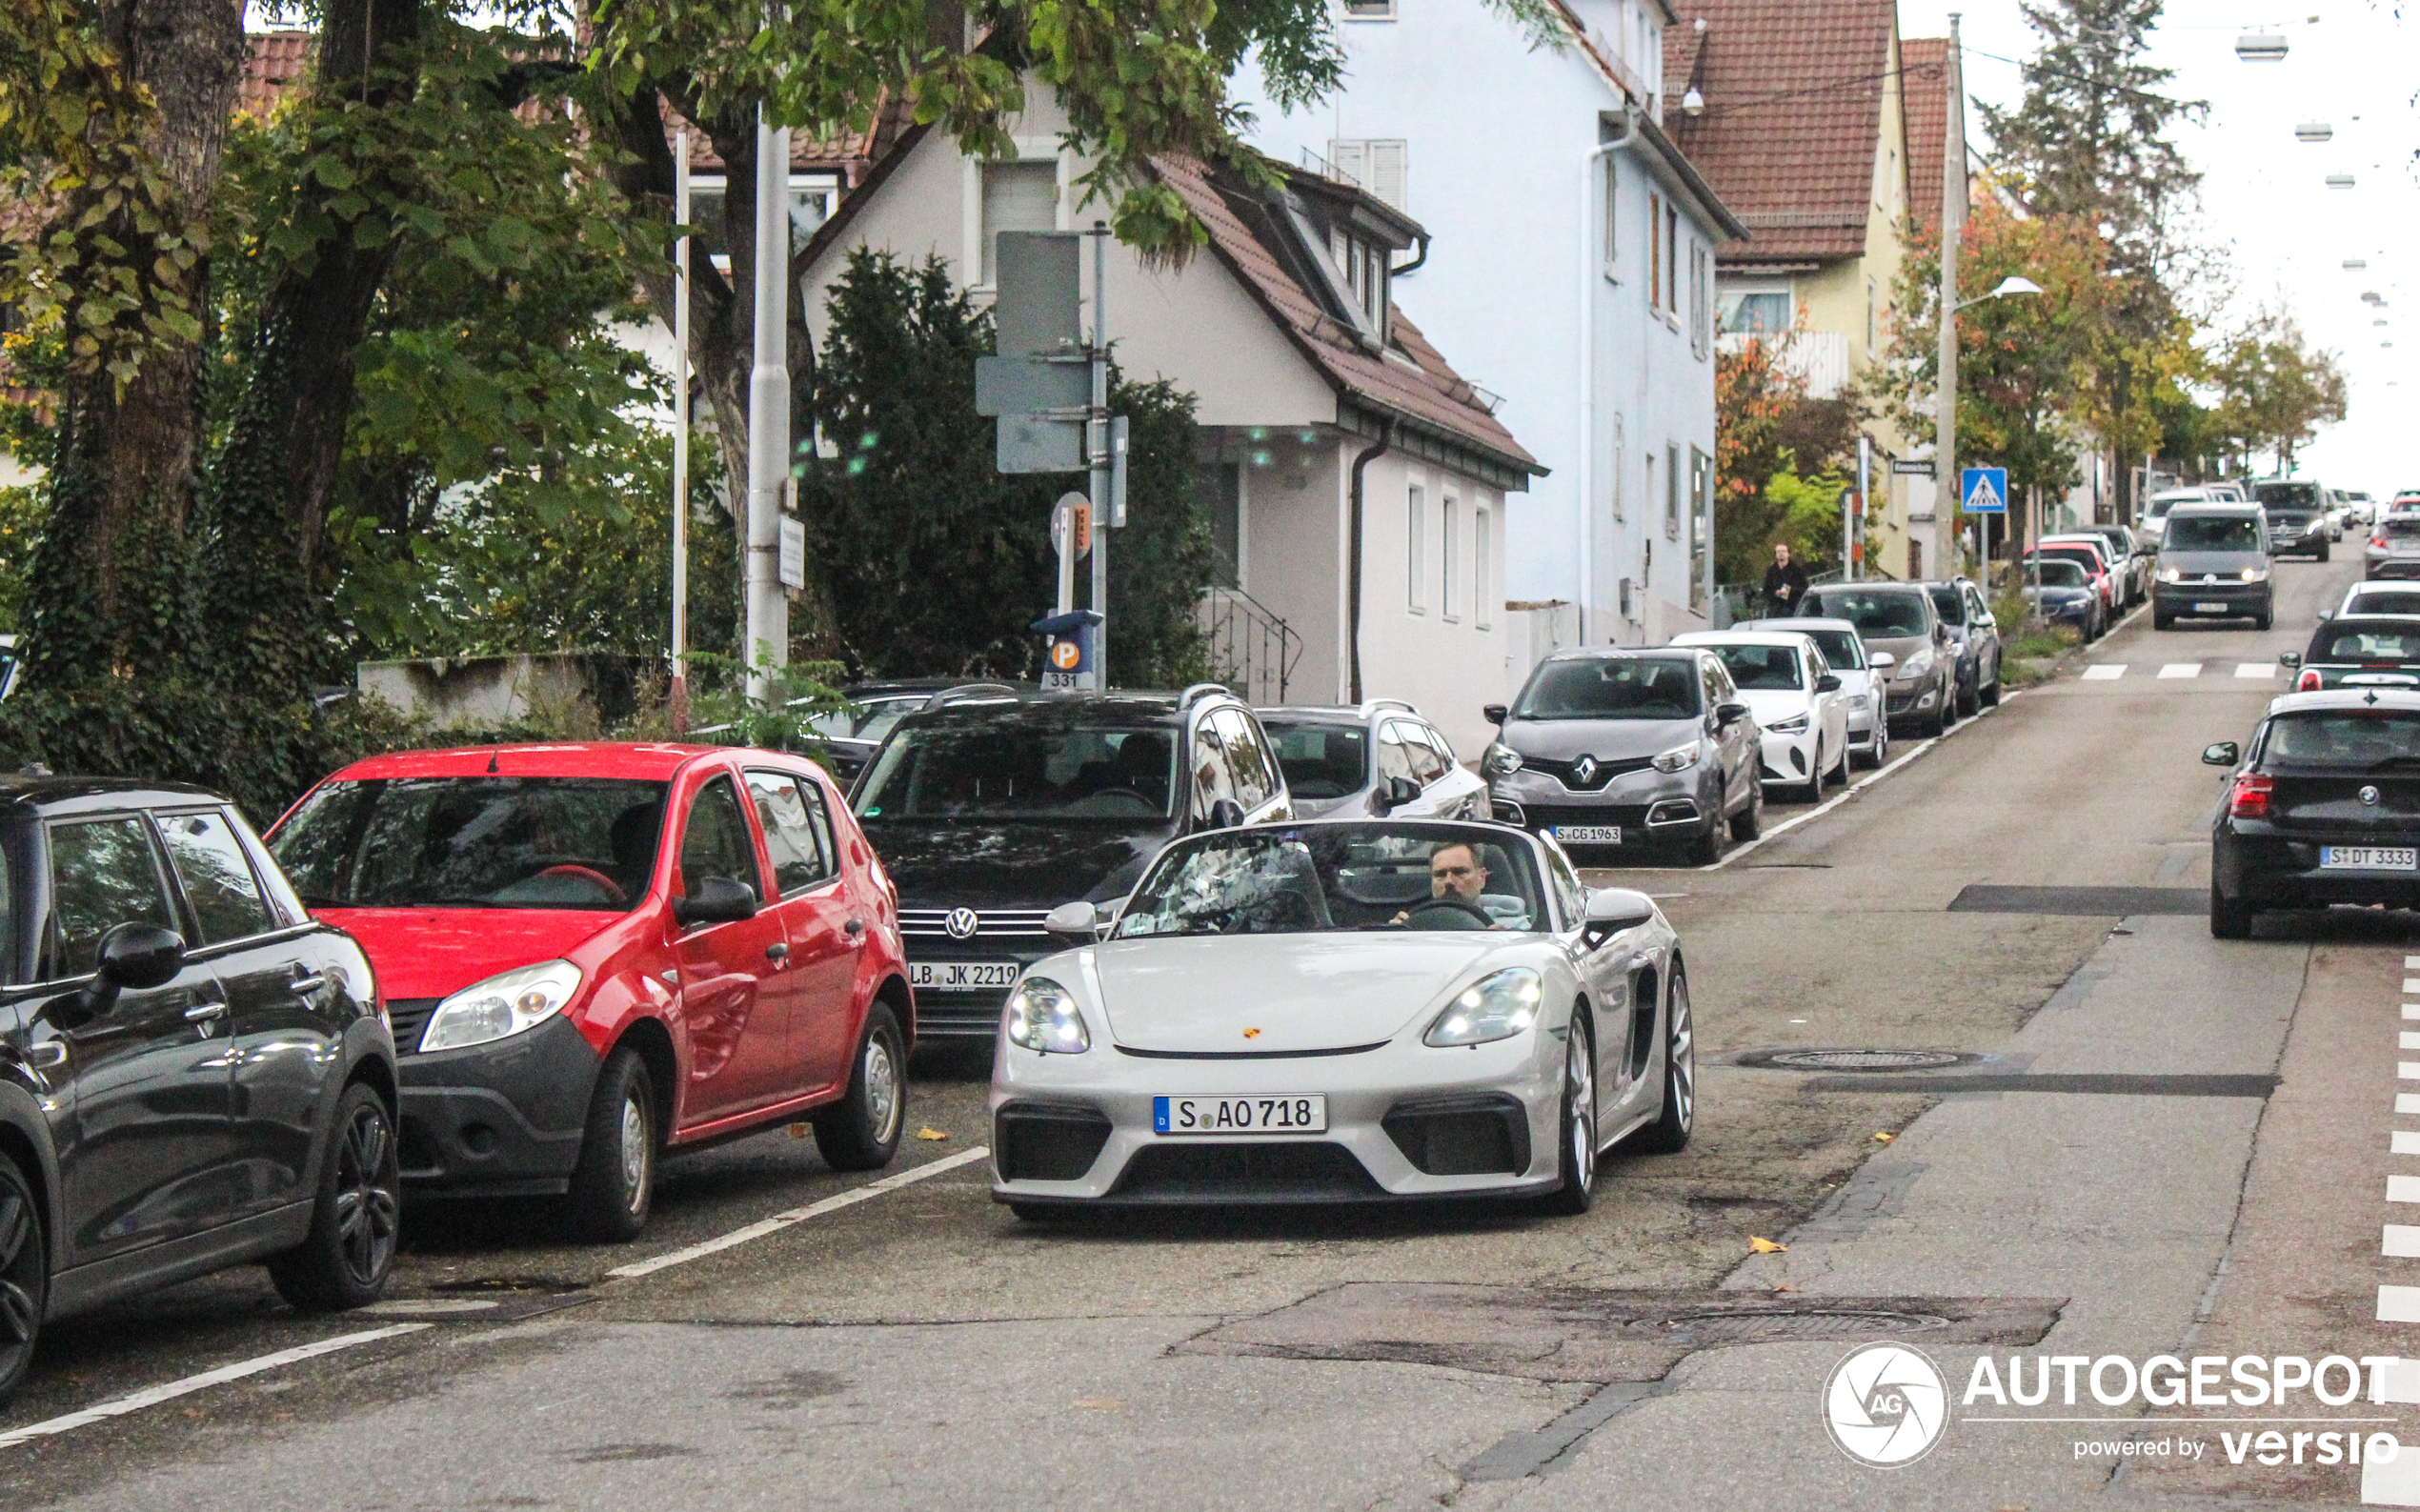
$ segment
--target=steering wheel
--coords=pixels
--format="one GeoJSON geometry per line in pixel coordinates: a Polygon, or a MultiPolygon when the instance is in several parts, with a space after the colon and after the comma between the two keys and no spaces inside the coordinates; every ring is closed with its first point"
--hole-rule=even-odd
{"type": "Polygon", "coordinates": [[[575,863],[562,863],[549,866],[535,874],[536,877],[571,877],[595,885],[605,894],[609,901],[616,905],[626,904],[628,899],[626,891],[609,877],[592,867],[575,863]]]}
{"type": "Polygon", "coordinates": [[[1479,904],[1459,897],[1432,897],[1415,903],[1407,912],[1406,927],[1452,930],[1464,927],[1495,928],[1495,920],[1479,904]],[[1424,924],[1421,922],[1423,915],[1440,919],[1448,915],[1462,915],[1475,921],[1472,925],[1438,922],[1424,924]]]}

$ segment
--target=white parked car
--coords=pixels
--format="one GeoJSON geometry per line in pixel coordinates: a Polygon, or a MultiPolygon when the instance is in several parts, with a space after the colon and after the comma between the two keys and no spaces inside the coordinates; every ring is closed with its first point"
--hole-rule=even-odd
{"type": "Polygon", "coordinates": [[[1027,966],[1007,1001],[990,1086],[995,1199],[1026,1220],[1078,1207],[1532,1197],[1565,1214],[1590,1206],[1601,1150],[1627,1138],[1644,1151],[1676,1152],[1690,1139],[1696,1097],[1693,1024],[1678,936],[1644,894],[1585,888],[1552,840],[1489,822],[1379,819],[1280,822],[1177,839],[1155,859],[1102,938],[1088,901],[1054,910],[1048,926],[1072,948],[1027,966]]]}
{"type": "Polygon", "coordinates": [[[1793,617],[1744,621],[1731,628],[1740,631],[1799,633],[1813,640],[1830,671],[1841,679],[1840,693],[1846,709],[1846,745],[1852,764],[1877,769],[1886,762],[1889,737],[1886,705],[1888,675],[1895,661],[1886,652],[1869,656],[1852,621],[1836,618],[1793,617]]]}
{"type": "Polygon", "coordinates": [[[1832,672],[1815,642],[1801,630],[1693,632],[1674,637],[1671,645],[1709,649],[1725,664],[1762,736],[1762,779],[1769,786],[1799,786],[1814,800],[1835,775],[1845,781],[1849,767],[1848,703],[1843,679],[1832,672]]]}

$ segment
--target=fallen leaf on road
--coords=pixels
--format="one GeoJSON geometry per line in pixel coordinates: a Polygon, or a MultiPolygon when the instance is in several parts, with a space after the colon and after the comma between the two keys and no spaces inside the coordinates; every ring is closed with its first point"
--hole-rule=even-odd
{"type": "Polygon", "coordinates": [[[1896,1139],[1892,1133],[1877,1131],[1872,1138],[1879,1142],[1891,1142],[1896,1139]]]}
{"type": "Polygon", "coordinates": [[[1761,1237],[1749,1236],[1748,1245],[1752,1253],[1765,1254],[1786,1251],[1787,1246],[1761,1237]]]}
{"type": "Polygon", "coordinates": [[[947,1133],[927,1126],[919,1128],[916,1137],[921,1140],[933,1141],[945,1140],[952,1137],[947,1133]]]}
{"type": "Polygon", "coordinates": [[[811,1131],[810,1124],[803,1122],[796,1122],[788,1125],[786,1133],[790,1139],[802,1139],[808,1137],[811,1131]]]}
{"type": "Polygon", "coordinates": [[[1786,1284],[1780,1284],[1771,1289],[1776,1293],[1794,1293],[1798,1291],[1796,1287],[1786,1284]]]}

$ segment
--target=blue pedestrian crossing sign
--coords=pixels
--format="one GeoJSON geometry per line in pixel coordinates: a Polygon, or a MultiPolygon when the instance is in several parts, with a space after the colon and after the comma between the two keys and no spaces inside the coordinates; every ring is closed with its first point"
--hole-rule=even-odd
{"type": "Polygon", "coordinates": [[[1968,468],[1962,471],[1962,511],[1967,514],[2006,514],[2007,507],[2007,475],[2005,468],[1968,468]]]}

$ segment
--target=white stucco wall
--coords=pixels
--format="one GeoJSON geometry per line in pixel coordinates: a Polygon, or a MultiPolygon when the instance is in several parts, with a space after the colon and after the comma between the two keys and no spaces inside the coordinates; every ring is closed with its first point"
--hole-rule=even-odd
{"type": "MultiPolygon", "coordinates": [[[[1254,143],[1289,163],[1341,139],[1399,139],[1407,143],[1406,211],[1433,234],[1427,264],[1396,283],[1397,302],[1467,379],[1505,396],[1498,416],[1552,473],[1511,499],[1502,587],[1510,599],[1580,599],[1583,540],[1594,535],[1585,635],[1591,643],[1656,641],[1699,622],[1688,612],[1688,536],[1663,534],[1664,449],[1678,443],[1685,484],[1690,446],[1713,453],[1713,364],[1691,353],[1685,285],[1677,333],[1647,313],[1646,196],[1658,192],[1637,152],[1624,153],[1617,183],[1620,256],[1615,280],[1601,271],[1596,173],[1583,165],[1619,96],[1577,52],[1531,51],[1516,28],[1467,0],[1399,0],[1397,21],[1346,23],[1339,30],[1348,56],[1348,84],[1335,98],[1289,116],[1263,98],[1248,67],[1236,88],[1259,119],[1254,143]],[[1594,393],[1585,427],[1580,414],[1583,287],[1596,311],[1594,393]],[[1618,618],[1618,581],[1626,576],[1644,584],[1635,619],[1618,618]],[[1587,526],[1580,494],[1582,435],[1592,446],[1587,526]],[[1648,449],[1655,453],[1657,499],[1644,499],[1648,449]]],[[[1618,8],[1607,2],[1580,8],[1590,28],[1613,29],[1618,8]]],[[[1684,211],[1680,266],[1686,276],[1690,237],[1710,245],[1707,228],[1691,225],[1684,211]]]]}

